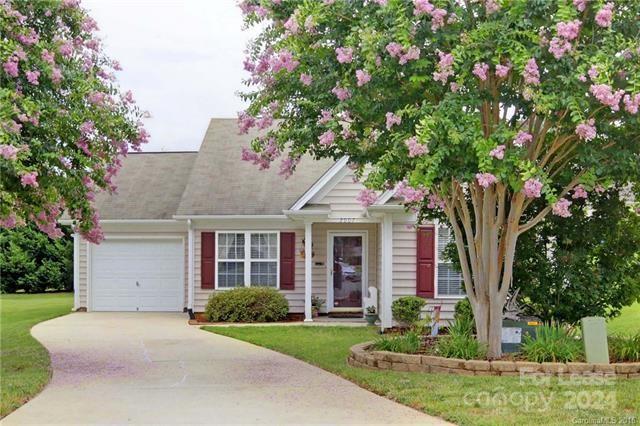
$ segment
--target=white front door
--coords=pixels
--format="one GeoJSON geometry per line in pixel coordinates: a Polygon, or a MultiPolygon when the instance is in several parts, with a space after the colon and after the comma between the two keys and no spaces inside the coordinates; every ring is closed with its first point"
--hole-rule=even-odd
{"type": "Polygon", "coordinates": [[[328,253],[327,257],[328,277],[328,310],[347,310],[362,309],[367,280],[367,235],[363,232],[328,232],[328,253]]]}
{"type": "Polygon", "coordinates": [[[90,309],[96,311],[182,311],[184,295],[184,245],[182,239],[107,239],[100,244],[91,248],[91,287],[89,291],[92,303],[90,309]]]}

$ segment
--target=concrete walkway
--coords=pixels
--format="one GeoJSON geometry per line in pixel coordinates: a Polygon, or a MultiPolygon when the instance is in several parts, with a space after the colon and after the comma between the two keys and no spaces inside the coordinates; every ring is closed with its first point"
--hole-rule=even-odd
{"type": "Polygon", "coordinates": [[[3,420],[4,425],[15,424],[232,424],[445,424],[442,420],[424,414],[376,395],[334,375],[285,355],[222,336],[212,334],[188,325],[184,314],[75,313],[36,325],[31,333],[51,351],[54,372],[52,382],[41,394],[3,420]]]}

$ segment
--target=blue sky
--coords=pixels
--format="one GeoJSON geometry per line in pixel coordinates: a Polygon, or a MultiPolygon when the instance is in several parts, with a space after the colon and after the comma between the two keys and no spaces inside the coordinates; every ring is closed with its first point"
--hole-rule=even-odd
{"type": "Polygon", "coordinates": [[[235,117],[237,111],[243,108],[243,103],[234,93],[242,89],[241,80],[245,74],[242,67],[243,53],[250,34],[242,30],[241,14],[234,0],[83,0],[81,4],[98,23],[106,53],[119,61],[124,69],[116,75],[122,88],[132,90],[139,106],[151,114],[144,124],[151,135],[150,143],[143,150],[150,151],[196,150],[199,146],[210,117],[235,117]]]}

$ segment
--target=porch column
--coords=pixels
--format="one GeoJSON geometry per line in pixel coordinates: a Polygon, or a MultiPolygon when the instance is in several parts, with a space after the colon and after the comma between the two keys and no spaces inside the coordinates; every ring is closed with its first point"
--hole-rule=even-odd
{"type": "Polygon", "coordinates": [[[192,314],[194,306],[194,235],[193,224],[190,218],[188,221],[188,251],[188,293],[187,308],[192,314]]]}
{"type": "Polygon", "coordinates": [[[392,215],[387,213],[383,215],[381,235],[382,235],[382,243],[381,256],[382,260],[381,271],[382,276],[380,302],[380,306],[381,329],[383,330],[392,327],[392,314],[391,310],[392,298],[392,278],[393,256],[393,226],[392,215]]]}
{"type": "Polygon", "coordinates": [[[74,312],[80,308],[79,296],[80,297],[79,279],[80,271],[80,253],[81,241],[80,236],[77,232],[73,234],[74,249],[73,268],[73,276],[74,298],[74,312]]]}
{"type": "Polygon", "coordinates": [[[313,321],[312,318],[312,264],[312,221],[305,221],[305,294],[304,292],[305,300],[305,322],[309,322],[313,321]]]}

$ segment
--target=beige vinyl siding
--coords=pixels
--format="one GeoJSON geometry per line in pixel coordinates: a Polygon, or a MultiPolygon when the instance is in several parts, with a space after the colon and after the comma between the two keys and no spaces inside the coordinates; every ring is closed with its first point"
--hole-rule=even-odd
{"type": "MultiPolygon", "coordinates": [[[[393,270],[392,274],[393,284],[393,299],[395,300],[400,297],[405,296],[412,296],[416,294],[416,255],[417,233],[413,226],[414,222],[394,222],[393,227],[393,270]]],[[[428,299],[425,311],[431,314],[435,306],[441,306],[441,319],[447,321],[453,318],[454,307],[459,299],[443,298],[436,299],[428,299]]],[[[435,284],[437,287],[437,280],[435,284]]]]}
{"type": "MultiPolygon", "coordinates": [[[[327,231],[345,232],[350,231],[368,231],[368,276],[369,286],[377,286],[377,269],[378,249],[377,224],[347,224],[317,223],[312,226],[313,257],[312,282],[312,294],[327,300],[327,231]]],[[[304,313],[305,261],[303,254],[304,229],[284,229],[280,232],[295,232],[295,250],[296,254],[295,273],[295,290],[281,290],[288,301],[291,313],[304,313]]],[[[201,232],[217,232],[213,229],[206,230],[196,230],[194,239],[195,244],[194,251],[195,262],[194,267],[194,281],[195,285],[194,298],[194,312],[203,312],[209,297],[215,290],[201,288],[201,232]]],[[[325,303],[322,313],[326,311],[327,307],[325,303]]],[[[260,231],[265,228],[255,228],[260,231]]]]}
{"type": "MultiPolygon", "coordinates": [[[[89,265],[90,247],[91,243],[82,238],[80,240],[79,273],[79,308],[89,308],[88,298],[89,296],[88,285],[90,270],[89,265]]],[[[186,307],[188,298],[188,239],[186,233],[179,232],[165,233],[153,231],[146,232],[156,237],[161,237],[165,236],[170,237],[183,237],[184,255],[184,295],[184,307],[186,307]]],[[[136,240],[136,235],[132,235],[127,232],[109,232],[107,236],[129,237],[133,240],[136,240]]],[[[137,235],[144,236],[145,232],[136,232],[137,235]]]]}
{"type": "Polygon", "coordinates": [[[329,205],[331,212],[330,217],[362,217],[364,212],[363,208],[356,199],[359,193],[364,187],[360,182],[354,182],[354,175],[352,171],[349,171],[317,204],[329,205]]]}

